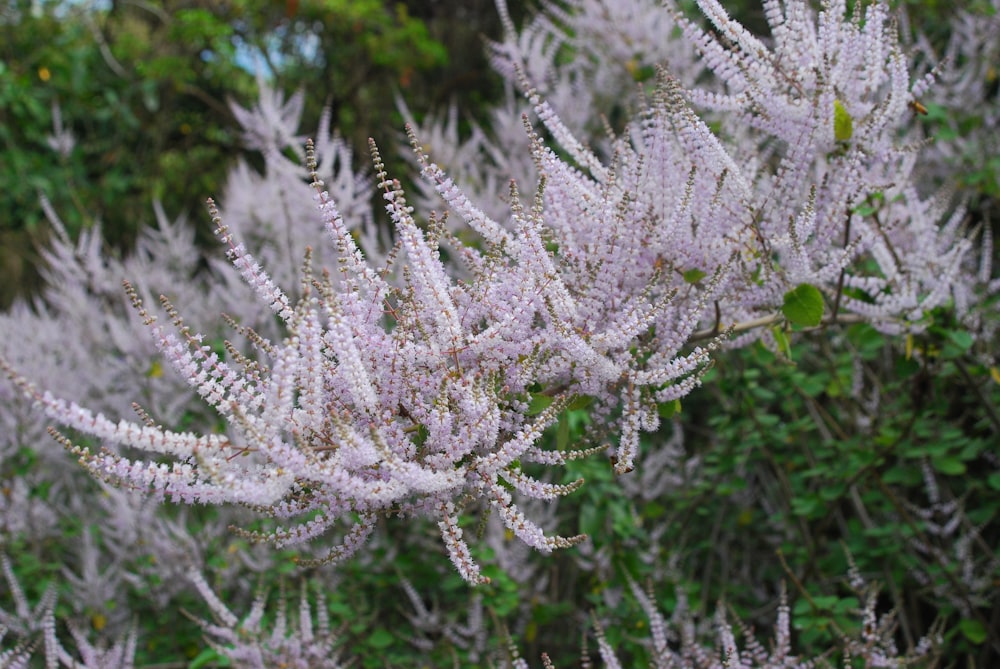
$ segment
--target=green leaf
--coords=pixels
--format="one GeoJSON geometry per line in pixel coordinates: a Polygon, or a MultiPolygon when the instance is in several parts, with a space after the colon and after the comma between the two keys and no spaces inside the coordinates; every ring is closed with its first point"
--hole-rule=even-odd
{"type": "Polygon", "coordinates": [[[695,284],[706,276],[705,272],[699,269],[692,269],[686,271],[682,273],[683,278],[685,282],[691,284],[695,284]]]}
{"type": "Polygon", "coordinates": [[[559,417],[558,421],[556,439],[556,450],[563,451],[568,447],[570,434],[570,422],[568,412],[563,412],[559,417]]]}
{"type": "Polygon", "coordinates": [[[809,516],[818,510],[820,506],[819,502],[814,498],[796,497],[791,499],[791,510],[794,515],[801,516],[809,516]]]}
{"type": "Polygon", "coordinates": [[[809,284],[800,284],[784,295],[784,302],[782,308],[782,312],[789,322],[796,325],[811,327],[819,325],[822,319],[824,307],[822,295],[816,287],[809,284]]]}
{"type": "Polygon", "coordinates": [[[351,606],[344,602],[340,601],[330,601],[328,604],[329,611],[336,616],[347,618],[355,613],[355,611],[351,606]]]}
{"type": "Polygon", "coordinates": [[[626,67],[635,82],[644,82],[654,78],[656,74],[656,68],[651,65],[639,65],[634,58],[626,63],[626,67]]]}
{"type": "Polygon", "coordinates": [[[818,610],[832,610],[836,607],[840,600],[840,598],[834,595],[817,595],[812,598],[812,603],[818,610]]]}
{"type": "Polygon", "coordinates": [[[836,140],[841,141],[847,141],[851,139],[853,132],[853,122],[851,117],[844,106],[839,100],[834,100],[834,135],[836,140]]]}
{"type": "Polygon", "coordinates": [[[963,351],[967,351],[973,345],[974,340],[971,334],[963,330],[948,331],[948,337],[954,345],[963,351]]]}
{"type": "Polygon", "coordinates": [[[394,640],[393,634],[386,630],[381,628],[374,631],[368,638],[368,645],[375,648],[380,649],[386,648],[392,644],[394,640]]]}
{"type": "Polygon", "coordinates": [[[529,404],[527,415],[532,416],[540,414],[553,403],[554,398],[550,396],[538,393],[532,393],[529,404]]]}
{"type": "Polygon", "coordinates": [[[863,203],[851,210],[861,216],[869,216],[878,211],[878,205],[876,204],[863,203]]]}
{"type": "Polygon", "coordinates": [[[982,644],[987,638],[987,631],[985,627],[979,620],[969,619],[962,619],[959,624],[959,628],[962,633],[968,640],[974,644],[982,644]]]}
{"type": "Polygon", "coordinates": [[[215,649],[208,648],[201,651],[190,663],[189,669],[200,669],[204,667],[226,667],[230,666],[228,658],[220,655],[215,649]]]}
{"type": "Polygon", "coordinates": [[[951,456],[932,457],[932,464],[935,470],[943,474],[957,476],[966,473],[966,466],[960,459],[951,456]]]}
{"type": "Polygon", "coordinates": [[[679,399],[668,402],[657,404],[658,415],[664,419],[669,419],[681,411],[681,404],[679,399]]]}
{"type": "Polygon", "coordinates": [[[775,326],[771,329],[779,352],[787,358],[791,358],[791,351],[789,339],[782,326],[775,326]]]}
{"type": "MultiPolygon", "coordinates": [[[[882,481],[887,484],[914,485],[918,485],[921,479],[919,471],[914,468],[897,465],[888,469],[882,477],[882,481]]],[[[998,485],[1000,485],[1000,476],[998,476],[998,485]]]]}
{"type": "Polygon", "coordinates": [[[593,504],[588,504],[582,506],[578,515],[578,532],[593,537],[602,527],[603,521],[600,510],[593,504]]]}
{"type": "Polygon", "coordinates": [[[412,435],[412,441],[417,448],[421,448],[429,437],[429,429],[422,424],[418,424],[416,432],[412,435]]]}

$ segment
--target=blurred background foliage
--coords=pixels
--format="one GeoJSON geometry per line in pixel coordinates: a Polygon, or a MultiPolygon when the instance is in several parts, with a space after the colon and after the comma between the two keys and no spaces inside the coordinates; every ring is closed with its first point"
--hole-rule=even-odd
{"type": "MultiPolygon", "coordinates": [[[[37,248],[46,239],[47,225],[38,196],[50,198],[71,234],[100,222],[111,253],[129,250],[141,226],[152,222],[152,200],[161,198],[169,217],[200,216],[205,198],[219,192],[229,168],[242,155],[236,123],[226,102],[229,98],[247,106],[256,100],[255,70],[261,69],[282,91],[307,90],[303,128],[315,128],[323,107],[329,104],[334,124],[364,158],[369,135],[386,145],[403,129],[395,98],[401,95],[414,111],[429,111],[455,101],[472,117],[497,95],[500,83],[488,70],[482,36],[499,37],[501,27],[491,0],[411,0],[403,3],[380,0],[114,0],[110,3],[33,0],[6,0],[0,7],[0,308],[39,289],[37,248]],[[73,148],[60,152],[50,148],[57,113],[64,128],[77,138],[73,148]]],[[[210,244],[211,229],[198,225],[200,240],[210,244]]],[[[511,2],[514,17],[523,16],[525,2],[511,2]]]]}

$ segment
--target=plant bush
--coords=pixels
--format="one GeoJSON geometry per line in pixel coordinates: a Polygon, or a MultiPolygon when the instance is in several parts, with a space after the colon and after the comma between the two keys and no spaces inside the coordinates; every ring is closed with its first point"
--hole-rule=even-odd
{"type": "Polygon", "coordinates": [[[507,35],[490,49],[497,67],[526,102],[512,96],[463,138],[453,117],[410,129],[416,164],[429,185],[409,204],[372,143],[373,177],[352,172],[350,151],[324,121],[305,152],[296,144],[302,101],[264,90],[256,108],[231,107],[264,167],[238,166],[212,215],[242,282],[218,262],[200,260],[191,235],[164,215],[124,260],[104,256],[96,232],[72,242],[50,203],[44,203],[55,230],[45,302],[17,305],[0,320],[3,350],[2,514],[7,593],[0,601],[5,663],[96,666],[172,662],[196,666],[470,665],[528,666],[522,655],[553,665],[690,667],[987,665],[997,657],[997,431],[996,293],[989,228],[966,225],[968,208],[931,189],[944,162],[916,159],[926,129],[913,121],[932,80],[912,80],[887,7],[765,3],[770,35],[754,37],[710,0],[698,2],[706,24],[641,3],[553,5],[518,32],[500,4],[507,35]],[[589,115],[610,105],[632,119],[614,136],[596,136],[576,95],[587,90],[589,115]],[[100,481],[92,481],[47,447],[38,410],[63,427],[48,431],[100,481]],[[374,180],[393,228],[386,232],[359,193],[374,180]],[[157,631],[181,606],[194,619],[170,640],[157,631]],[[645,77],[646,60],[668,59],[671,73],[645,77]],[[153,337],[136,338],[129,322],[130,304],[153,337]],[[309,250],[305,241],[324,233],[328,248],[309,250]],[[613,46],[638,50],[623,65],[613,46]]]}

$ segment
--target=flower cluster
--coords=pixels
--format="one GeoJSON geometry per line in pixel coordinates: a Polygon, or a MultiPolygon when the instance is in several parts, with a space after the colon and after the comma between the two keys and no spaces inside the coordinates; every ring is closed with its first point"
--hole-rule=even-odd
{"type": "MultiPolygon", "coordinates": [[[[675,56],[699,54],[703,65],[658,72],[625,131],[593,149],[533,87],[531,62],[556,56],[544,38],[539,54],[497,47],[553,145],[524,116],[520,175],[527,157],[531,175],[505,179],[505,216],[484,208],[427,155],[415,131],[409,132],[421,173],[450,211],[420,222],[372,143],[375,177],[395,239],[385,253],[357,240],[357,230],[325,188],[313,143],[305,155],[317,209],[313,221],[327,236],[326,270],[313,270],[313,250],[307,249],[294,293],[289,268],[296,245],[289,237],[255,256],[209,205],[231,263],[275,318],[256,327],[236,326],[252,351],[194,332],[167,297],[160,297],[160,316],[141,287],[126,283],[126,292],[163,358],[225,422],[226,431],[197,433],[167,430],[136,404],[139,421],[115,420],[34,386],[1,357],[0,365],[49,418],[97,443],[97,450],[52,432],[98,478],[187,504],[233,504],[251,507],[275,519],[274,526],[243,533],[281,546],[306,544],[338,527],[343,540],[316,560],[339,560],[355,553],[383,517],[428,517],[436,523],[454,566],[472,584],[485,580],[463,536],[462,511],[494,512],[521,542],[544,553],[584,538],[549,536],[517,506],[515,495],[547,501],[573,492],[583,480],[560,484],[538,471],[603,449],[603,444],[573,450],[542,448],[542,435],[569,407],[588,405],[596,436],[615,434],[614,470],[621,475],[635,467],[641,432],[658,428],[661,413],[697,387],[715,346],[745,344],[786,320],[836,323],[846,311],[887,331],[920,329],[930,310],[951,300],[960,308],[972,302],[962,211],[943,199],[926,199],[911,182],[917,147],[899,146],[926,80],[913,85],[884,2],[849,16],[844,2],[829,2],[815,15],[804,2],[764,3],[774,41],[765,44],[729,17],[715,0],[698,0],[711,29],[669,14],[685,40],[675,56]],[[783,310],[805,287],[826,318],[800,319],[783,310]],[[699,66],[713,71],[714,84],[692,90],[699,66]]],[[[283,170],[267,181],[277,216],[298,219],[304,186],[281,152],[293,137],[300,101],[271,94],[256,111],[234,110],[248,124],[272,127],[247,137],[283,170]]],[[[321,154],[338,156],[324,167],[354,197],[366,182],[341,169],[349,158],[337,140],[324,133],[321,154]]],[[[228,203],[246,231],[259,213],[228,203]]],[[[497,188],[504,166],[495,164],[479,183],[497,188]]],[[[363,203],[347,197],[363,228],[371,228],[363,203]]],[[[606,76],[583,68],[574,77],[606,76]]]]}
{"type": "Polygon", "coordinates": [[[335,647],[338,639],[331,627],[322,591],[318,593],[315,620],[308,598],[308,590],[303,582],[297,615],[288,616],[287,601],[283,592],[270,631],[264,628],[267,598],[266,593],[260,592],[254,600],[249,613],[241,620],[227,607],[199,572],[193,572],[188,576],[211,610],[216,621],[198,621],[212,647],[218,654],[238,666],[250,669],[268,669],[272,667],[284,667],[300,669],[337,669],[349,665],[342,663],[335,647]],[[297,620],[297,626],[289,625],[297,620]]]}
{"type": "MultiPolygon", "coordinates": [[[[581,97],[563,93],[581,79],[601,91],[618,89],[595,85],[609,76],[600,69],[632,61],[636,80],[649,92],[650,53],[681,86],[659,84],[650,103],[623,89],[613,98],[654,118],[627,127],[625,142],[585,136],[608,156],[633,151],[653,187],[633,192],[658,224],[676,229],[669,210],[655,203],[663,188],[674,194],[686,167],[705,177],[693,198],[718,202],[729,212],[724,226],[692,215],[697,231],[673,245],[671,259],[752,230],[754,240],[735,242],[741,252],[724,295],[701,319],[719,324],[762,323],[790,288],[804,284],[817,286],[826,297],[828,321],[862,318],[889,332],[922,330],[930,311],[953,300],[963,313],[970,307],[978,286],[989,280],[976,275],[965,230],[963,208],[952,203],[948,194],[928,196],[922,189],[920,103],[933,79],[928,75],[911,84],[909,66],[887,6],[879,3],[849,13],[845,2],[826,2],[817,14],[803,3],[764,2],[764,13],[773,39],[757,38],[729,16],[720,3],[698,2],[708,27],[669,11],[659,12],[685,39],[664,39],[655,48],[647,37],[649,3],[572,3],[579,12],[550,12],[493,48],[498,69],[517,86],[526,80],[543,92],[547,102],[537,115],[568,152],[580,143],[553,126],[550,105],[562,119],[573,119],[581,97]],[[698,114],[686,132],[675,122],[658,129],[654,124],[677,110],[682,96],[698,114]],[[593,58],[593,52],[626,53],[631,48],[632,59],[593,58]],[[671,152],[670,143],[687,132],[688,140],[671,152]],[[701,155],[709,160],[709,170],[697,163],[701,155]],[[717,130],[697,127],[702,118],[717,130]],[[670,94],[669,88],[684,88],[682,95],[670,94]]],[[[481,174],[496,154],[491,145],[472,137],[482,145],[480,161],[468,159],[457,166],[464,185],[488,184],[481,174]]],[[[589,170],[593,162],[573,154],[577,166],[589,170]]],[[[614,110],[595,102],[592,107],[610,116],[614,110]]],[[[505,168],[519,174],[515,160],[506,160],[505,168]]],[[[716,265],[724,254],[707,247],[716,265]]],[[[618,71],[616,81],[633,79],[618,71]]],[[[506,136],[494,144],[511,144],[506,136]]],[[[757,334],[732,341],[743,343],[757,334]]]]}

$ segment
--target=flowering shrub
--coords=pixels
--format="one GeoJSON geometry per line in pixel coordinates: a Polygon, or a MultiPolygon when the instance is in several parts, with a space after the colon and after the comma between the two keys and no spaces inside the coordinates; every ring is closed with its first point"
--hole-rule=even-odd
{"type": "MultiPolygon", "coordinates": [[[[221,212],[210,200],[210,212],[231,263],[263,307],[256,310],[217,264],[198,277],[186,247],[163,221],[131,266],[104,263],[93,244],[55,246],[49,308],[80,323],[101,314],[94,343],[124,361],[120,368],[93,362],[94,348],[63,355],[80,369],[98,371],[67,399],[34,384],[59,385],[19,348],[3,352],[0,363],[23,397],[72,434],[49,430],[96,478],[113,486],[147,492],[154,500],[251,509],[264,523],[222,510],[241,540],[270,542],[313,570],[379,549],[379,526],[424,528],[402,542],[417,547],[426,528],[435,528],[461,580],[496,591],[517,579],[542,602],[547,581],[530,583],[531,558],[507,545],[510,537],[541,553],[580,545],[575,568],[610,577],[616,567],[591,506],[567,533],[536,501],[557,509],[591,485],[625,499],[608,511],[613,530],[646,566],[658,564],[657,540],[670,529],[618,531],[671,488],[712,483],[698,461],[684,459],[683,435],[661,438],[723,349],[762,347],[788,357],[796,331],[865,323],[876,333],[917,337],[934,332],[946,310],[967,325],[991,321],[983,307],[998,287],[990,277],[991,236],[968,231],[962,202],[924,190],[914,112],[932,79],[913,81],[886,4],[853,9],[832,1],[814,13],[804,2],[764,3],[770,38],[755,37],[712,0],[698,0],[704,24],[664,9],[643,31],[664,24],[669,64],[647,72],[643,59],[664,57],[654,49],[624,64],[636,82],[635,115],[620,131],[598,139],[565,92],[583,89],[614,96],[610,54],[658,42],[645,33],[630,43],[621,32],[649,6],[581,1],[566,9],[554,6],[520,35],[507,19],[508,39],[492,47],[498,70],[523,92],[528,116],[512,98],[495,112],[495,137],[477,128],[465,144],[441,151],[461,162],[454,171],[435,164],[435,144],[459,140],[448,129],[409,129],[415,162],[427,184],[412,207],[372,141],[374,182],[392,228],[379,232],[361,194],[370,181],[349,171],[350,154],[325,123],[302,153],[305,169],[284,154],[298,149],[300,101],[264,89],[258,108],[233,110],[268,166],[262,176],[241,165],[232,175],[221,212]],[[120,301],[106,295],[113,275],[132,273],[124,292],[175,377],[132,406],[139,420],[121,419],[127,364],[148,364],[149,351],[123,328],[120,301]],[[195,329],[180,312],[201,293],[228,310],[227,328],[195,329]],[[485,547],[468,543],[470,515],[480,518],[485,547]],[[605,55],[585,35],[606,36],[612,43],[605,55]],[[175,293],[150,302],[158,281],[175,293]],[[213,411],[190,409],[193,392],[213,411]],[[321,231],[323,251],[303,242],[321,231]],[[613,464],[588,465],[606,449],[613,464]]],[[[309,661],[309,652],[337,665],[328,625],[314,638],[305,594],[295,643],[288,641],[283,612],[270,636],[262,631],[263,597],[242,624],[200,576],[194,582],[219,624],[202,623],[218,655],[252,666],[309,661]]],[[[669,650],[664,624],[650,598],[628,581],[651,626],[657,666],[711,666],[739,660],[732,634],[721,624],[721,657],[699,650],[695,633],[686,626],[680,656],[669,650]]],[[[842,648],[873,663],[927,655],[929,641],[897,654],[890,626],[877,624],[877,598],[866,594],[859,637],[842,648]]],[[[81,611],[97,608],[129,579],[86,558],[70,580],[81,611]]],[[[438,630],[457,648],[483,650],[482,636],[432,617],[411,584],[417,631],[438,630]]],[[[747,641],[757,666],[776,666],[791,657],[786,603],[781,604],[772,653],[747,641]]],[[[997,562],[975,562],[976,594],[961,611],[972,621],[991,600],[981,592],[997,562]]],[[[120,522],[128,513],[110,492],[104,535],[138,537],[120,522]]],[[[47,506],[21,493],[9,503],[52,531],[47,506]]],[[[121,614],[113,623],[124,639],[109,650],[120,662],[136,645],[121,614]]],[[[69,626],[85,663],[100,663],[105,652],[69,626]]],[[[607,666],[618,663],[603,622],[596,621],[598,647],[607,666]]],[[[21,310],[4,317],[12,332],[48,315],[21,310]]],[[[146,529],[149,542],[185,533],[160,520],[146,529]]],[[[935,492],[916,515],[955,512],[935,492]]],[[[983,325],[962,341],[987,349],[993,326],[983,325]]],[[[10,425],[36,431],[37,419],[10,412],[10,425]]],[[[182,569],[197,574],[204,568],[196,554],[182,569]]],[[[966,527],[965,553],[980,533],[966,527]]],[[[25,532],[28,526],[4,522],[5,532],[25,532]]],[[[860,380],[851,395],[862,402],[860,380]]]]}
{"type": "Polygon", "coordinates": [[[233,614],[211,589],[199,572],[191,575],[195,586],[208,604],[217,622],[200,621],[213,649],[219,656],[248,669],[268,669],[275,666],[308,669],[338,669],[343,666],[339,661],[335,647],[337,636],[331,632],[323,595],[319,594],[315,622],[304,585],[300,598],[300,606],[292,621],[297,622],[297,629],[289,629],[289,618],[284,597],[280,600],[272,629],[268,633],[262,627],[267,596],[262,592],[255,598],[250,613],[241,621],[233,614]]]}

